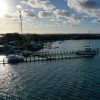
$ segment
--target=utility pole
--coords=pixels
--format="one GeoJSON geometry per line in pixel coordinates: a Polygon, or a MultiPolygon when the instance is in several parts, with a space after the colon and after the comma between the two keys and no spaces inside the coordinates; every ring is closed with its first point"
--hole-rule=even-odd
{"type": "Polygon", "coordinates": [[[19,14],[20,21],[19,25],[20,23],[20,32],[22,35],[23,31],[22,27],[23,29],[22,24],[22,16],[21,11],[19,11],[20,15],[19,14]]]}

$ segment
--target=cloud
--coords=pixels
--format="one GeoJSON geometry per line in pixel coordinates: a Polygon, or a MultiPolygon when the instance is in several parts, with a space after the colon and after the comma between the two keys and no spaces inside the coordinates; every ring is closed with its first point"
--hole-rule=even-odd
{"type": "Polygon", "coordinates": [[[22,6],[21,5],[17,5],[16,8],[21,9],[22,9],[22,6]]]}
{"type": "Polygon", "coordinates": [[[65,24],[69,22],[68,21],[64,21],[61,23],[65,24]]]}
{"type": "Polygon", "coordinates": [[[79,12],[83,12],[84,10],[88,10],[93,9],[98,7],[98,5],[95,1],[91,0],[67,0],[67,4],[69,7],[74,9],[79,12]]]}
{"type": "Polygon", "coordinates": [[[87,18],[91,16],[88,15],[84,15],[81,17],[87,18]]]}
{"type": "Polygon", "coordinates": [[[25,4],[27,3],[23,0],[21,1],[20,2],[20,3],[25,4]]]}
{"type": "Polygon", "coordinates": [[[45,27],[50,27],[48,28],[52,27],[55,27],[57,25],[51,24],[46,24],[45,27]]]}
{"type": "Polygon", "coordinates": [[[63,21],[61,19],[57,18],[53,18],[48,21],[63,21]]]}
{"type": "Polygon", "coordinates": [[[56,22],[53,24],[57,24],[56,25],[60,23],[56,22]]]}
{"type": "Polygon", "coordinates": [[[43,8],[45,10],[52,10],[56,7],[55,6],[51,4],[49,0],[41,1],[43,0],[29,0],[26,2],[23,1],[22,3],[26,4],[34,8],[43,8]]]}
{"type": "Polygon", "coordinates": [[[77,27],[79,25],[74,24],[70,24],[70,27],[77,27]]]}
{"type": "Polygon", "coordinates": [[[6,18],[8,18],[14,21],[19,21],[20,20],[19,17],[18,13],[6,13],[6,15],[5,13],[3,17],[6,18]]]}
{"type": "Polygon", "coordinates": [[[98,4],[95,0],[67,0],[67,5],[71,8],[78,12],[79,13],[84,13],[92,17],[96,17],[100,16],[100,9],[97,9],[99,5],[98,4]]]}
{"type": "Polygon", "coordinates": [[[100,23],[100,18],[98,19],[96,19],[91,22],[95,23],[100,23]]]}
{"type": "Polygon", "coordinates": [[[22,13],[24,17],[31,17],[35,18],[36,17],[34,13],[33,12],[33,11],[26,9],[24,9],[23,11],[22,9],[22,13]]]}
{"type": "Polygon", "coordinates": [[[97,7],[98,5],[95,1],[89,0],[86,1],[86,0],[82,2],[80,2],[80,5],[84,8],[89,9],[93,9],[97,7]]]}
{"type": "Polygon", "coordinates": [[[52,12],[46,11],[40,11],[38,15],[40,19],[41,18],[51,18],[52,16],[52,12]]]}
{"type": "Polygon", "coordinates": [[[82,22],[83,21],[85,20],[82,18],[77,17],[76,15],[72,14],[65,10],[62,10],[58,9],[53,12],[54,16],[56,16],[58,18],[62,17],[68,19],[68,23],[73,23],[78,24],[82,22]]]}
{"type": "Polygon", "coordinates": [[[7,13],[3,15],[3,17],[8,18],[13,18],[14,17],[11,13],[7,13]]]}
{"type": "Polygon", "coordinates": [[[28,0],[27,3],[28,5],[34,8],[42,8],[41,1],[39,0],[28,0]]]}
{"type": "Polygon", "coordinates": [[[51,1],[41,1],[43,2],[42,6],[44,10],[52,10],[56,7],[49,2],[51,1]]]}
{"type": "Polygon", "coordinates": [[[16,22],[21,20],[18,18],[13,18],[13,21],[17,21],[16,22]]]}
{"type": "Polygon", "coordinates": [[[53,13],[57,18],[62,17],[66,18],[71,17],[71,14],[65,10],[56,9],[53,13]]]}
{"type": "Polygon", "coordinates": [[[86,13],[89,15],[93,17],[100,17],[100,9],[96,9],[92,10],[86,13]]]}
{"type": "Polygon", "coordinates": [[[76,17],[78,16],[73,15],[72,18],[71,17],[68,21],[68,23],[77,24],[79,24],[85,20],[82,18],[76,17]]]}

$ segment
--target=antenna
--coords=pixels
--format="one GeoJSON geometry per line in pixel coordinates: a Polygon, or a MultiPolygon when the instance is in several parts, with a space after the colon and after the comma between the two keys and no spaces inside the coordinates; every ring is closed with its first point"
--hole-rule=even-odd
{"type": "Polygon", "coordinates": [[[19,14],[20,21],[19,25],[20,23],[20,33],[22,34],[23,33],[22,24],[22,16],[21,11],[19,11],[20,15],[19,14]]]}

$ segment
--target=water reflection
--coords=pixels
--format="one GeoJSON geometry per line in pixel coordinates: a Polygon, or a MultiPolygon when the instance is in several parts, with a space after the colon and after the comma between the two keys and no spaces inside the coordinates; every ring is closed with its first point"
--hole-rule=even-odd
{"type": "Polygon", "coordinates": [[[10,96],[8,95],[9,93],[12,94],[14,93],[15,94],[14,92],[16,91],[13,91],[15,87],[16,83],[15,85],[14,79],[16,82],[18,81],[18,77],[17,79],[18,75],[18,74],[15,70],[14,72],[14,68],[7,64],[5,66],[3,65],[0,66],[0,88],[2,92],[0,92],[0,95],[3,97],[10,96]],[[13,78],[16,78],[16,81],[15,79],[13,78]]]}

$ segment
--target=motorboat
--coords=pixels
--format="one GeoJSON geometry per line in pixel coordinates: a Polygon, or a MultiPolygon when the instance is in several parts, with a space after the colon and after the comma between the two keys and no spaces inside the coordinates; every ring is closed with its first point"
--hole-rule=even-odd
{"type": "Polygon", "coordinates": [[[85,49],[77,51],[76,54],[79,55],[96,55],[96,50],[91,48],[90,46],[85,46],[84,45],[85,49]]]}
{"type": "Polygon", "coordinates": [[[24,62],[24,58],[21,56],[16,55],[12,55],[8,57],[8,62],[11,63],[24,62]]]}

